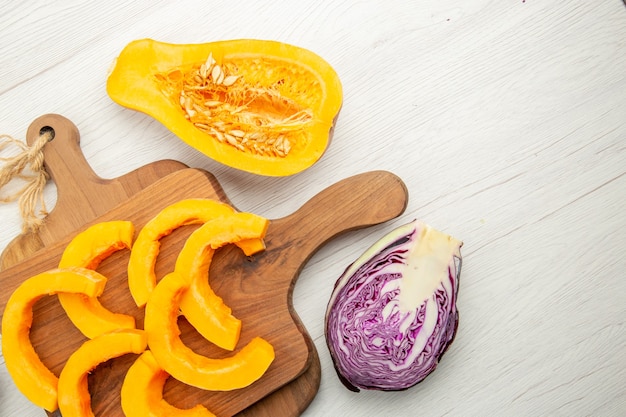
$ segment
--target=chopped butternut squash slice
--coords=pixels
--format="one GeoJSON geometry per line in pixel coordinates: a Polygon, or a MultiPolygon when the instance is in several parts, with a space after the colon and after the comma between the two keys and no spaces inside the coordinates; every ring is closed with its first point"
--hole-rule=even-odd
{"type": "Polygon", "coordinates": [[[189,290],[184,293],[181,299],[180,307],[183,314],[190,323],[201,335],[221,348],[232,351],[235,347],[239,338],[241,326],[241,321],[231,314],[231,310],[211,288],[208,280],[210,264],[215,250],[230,243],[236,243],[242,240],[252,241],[257,240],[262,241],[266,233],[269,223],[268,219],[249,213],[233,213],[227,216],[208,221],[190,235],[178,256],[175,267],[175,272],[189,280],[189,290]]]}
{"type": "Polygon", "coordinates": [[[64,268],[44,272],[27,279],[13,292],[6,305],[2,320],[2,352],[8,370],[19,390],[33,403],[51,412],[58,408],[58,378],[42,362],[30,341],[29,333],[33,318],[32,308],[37,301],[43,297],[61,292],[81,294],[87,297],[98,297],[104,289],[107,278],[92,270],[81,268],[64,268]]]}
{"type": "MultiPolygon", "coordinates": [[[[111,221],[94,224],[75,236],[66,247],[63,253],[59,264],[59,268],[70,267],[82,267],[92,269],[96,269],[102,261],[116,251],[131,248],[134,231],[134,225],[128,221],[111,221]]],[[[91,338],[103,333],[122,328],[135,329],[135,320],[133,316],[112,312],[103,306],[96,297],[86,297],[80,294],[60,293],[58,297],[61,304],[71,321],[86,337],[91,338]]]]}
{"type": "Polygon", "coordinates": [[[128,370],[123,382],[121,393],[121,405],[125,416],[130,417],[214,417],[216,416],[200,404],[188,409],[177,408],[167,402],[163,397],[163,388],[170,375],[158,364],[150,350],[146,350],[135,361],[128,370]]]}
{"type": "Polygon", "coordinates": [[[181,341],[177,320],[181,298],[189,286],[188,280],[173,271],[161,279],[150,296],[146,309],[144,328],[148,336],[148,345],[158,363],[172,376],[182,382],[198,388],[215,391],[227,391],[246,387],[259,379],[267,371],[275,356],[272,345],[260,337],[255,337],[240,350],[230,357],[216,359],[197,354],[181,341]]]}
{"type": "Polygon", "coordinates": [[[58,404],[62,415],[70,417],[94,417],[91,407],[91,398],[88,386],[88,375],[100,364],[112,359],[128,354],[140,354],[145,351],[147,344],[147,337],[144,331],[135,329],[121,329],[121,330],[105,333],[83,343],[68,359],[59,377],[58,388],[58,404]]]}
{"type": "MultiPolygon", "coordinates": [[[[175,229],[187,225],[204,223],[211,219],[234,213],[234,209],[229,205],[216,200],[208,199],[185,199],[166,207],[150,220],[140,231],[133,245],[128,266],[128,281],[131,294],[138,307],[144,307],[148,299],[150,292],[154,289],[157,280],[154,269],[160,249],[160,239],[172,233],[175,229]]],[[[263,242],[256,239],[237,241],[238,245],[248,256],[265,248],[263,242]]]]}
{"type": "Polygon", "coordinates": [[[62,255],[60,262],[60,267],[71,266],[79,266],[90,269],[97,269],[100,263],[114,252],[125,249],[130,249],[132,244],[135,229],[133,223],[129,221],[120,220],[116,221],[107,221],[94,224],[75,236],[66,247],[62,255]]]}

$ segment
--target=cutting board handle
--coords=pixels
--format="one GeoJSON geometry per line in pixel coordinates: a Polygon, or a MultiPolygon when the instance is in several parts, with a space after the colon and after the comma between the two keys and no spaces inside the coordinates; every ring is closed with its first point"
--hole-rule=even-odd
{"type": "Polygon", "coordinates": [[[283,247],[283,254],[295,260],[294,265],[303,265],[322,245],[335,236],[348,231],[375,225],[395,218],[404,212],[408,203],[408,191],[405,184],[398,176],[386,171],[370,171],[347,178],[330,186],[313,197],[294,213],[276,222],[276,227],[281,227],[285,224],[298,225],[298,230],[285,230],[274,235],[285,237],[285,242],[272,242],[283,247]]]}
{"type": "Polygon", "coordinates": [[[46,114],[34,120],[28,128],[26,140],[29,145],[33,144],[44,130],[51,128],[55,137],[43,147],[45,169],[56,184],[58,192],[57,205],[64,203],[65,196],[78,190],[89,193],[92,185],[100,181],[86,160],[80,148],[80,135],[77,127],[69,119],[57,114],[46,114]]]}
{"type": "MultiPolygon", "coordinates": [[[[95,174],[82,152],[80,145],[80,135],[77,127],[69,119],[57,114],[46,114],[34,120],[28,128],[26,140],[30,146],[37,140],[43,130],[52,129],[55,137],[43,146],[44,166],[57,188],[57,200],[55,205],[44,221],[44,227],[40,230],[39,235],[43,242],[47,244],[59,238],[64,230],[77,230],[87,223],[110,209],[112,205],[124,200],[135,191],[128,185],[128,181],[122,181],[118,178],[110,180],[101,178],[95,174]]],[[[171,172],[170,165],[166,163],[165,172],[171,172]]]]}

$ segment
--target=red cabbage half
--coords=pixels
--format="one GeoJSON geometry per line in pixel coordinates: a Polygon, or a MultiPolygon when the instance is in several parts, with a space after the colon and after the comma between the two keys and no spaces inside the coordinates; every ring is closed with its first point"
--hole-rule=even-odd
{"type": "Polygon", "coordinates": [[[416,220],[392,231],[377,242],[348,267],[336,283],[328,305],[325,321],[326,341],[338,376],[347,388],[357,392],[361,389],[393,391],[406,389],[420,382],[434,370],[442,356],[454,338],[458,323],[457,297],[461,259],[460,249],[462,242],[432,228],[420,221],[416,220]]]}

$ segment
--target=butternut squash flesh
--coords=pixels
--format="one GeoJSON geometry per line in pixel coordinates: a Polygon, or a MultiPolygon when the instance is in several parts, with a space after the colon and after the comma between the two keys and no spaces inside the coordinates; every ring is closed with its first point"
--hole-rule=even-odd
{"type": "Polygon", "coordinates": [[[201,404],[188,409],[180,409],[169,404],[163,397],[164,386],[170,375],[158,364],[150,350],[145,350],[135,361],[128,370],[123,382],[121,393],[121,405],[125,416],[130,417],[216,417],[201,404]]]}
{"type": "Polygon", "coordinates": [[[269,225],[269,220],[251,213],[234,213],[208,221],[190,235],[178,256],[175,266],[175,272],[188,281],[189,288],[182,296],[180,302],[180,308],[183,314],[194,328],[205,338],[220,347],[227,350],[233,350],[238,342],[241,328],[241,321],[231,314],[231,310],[212,289],[209,283],[209,269],[215,250],[229,243],[236,243],[242,240],[250,241],[263,239],[269,225]]]}
{"type": "MultiPolygon", "coordinates": [[[[65,248],[59,263],[59,268],[72,267],[82,267],[95,270],[102,261],[116,251],[124,249],[130,249],[134,235],[134,225],[129,221],[111,221],[94,224],[76,235],[65,248]]],[[[69,319],[87,338],[93,338],[103,333],[122,328],[131,329],[135,328],[135,320],[133,316],[113,312],[103,306],[96,297],[87,297],[81,294],[59,293],[58,298],[69,319]]]]}
{"type": "MultiPolygon", "coordinates": [[[[229,205],[216,200],[208,199],[185,199],[167,206],[154,216],[146,225],[142,227],[133,245],[128,266],[128,283],[131,294],[138,307],[144,307],[148,299],[149,295],[156,285],[157,280],[154,269],[160,248],[160,239],[172,233],[175,229],[187,225],[204,223],[212,219],[234,213],[234,209],[229,205]]],[[[265,248],[263,241],[259,239],[243,239],[235,243],[248,255],[255,253],[265,248]]]]}
{"type": "Polygon", "coordinates": [[[173,272],[162,278],[150,296],[146,309],[144,328],[148,335],[148,345],[158,363],[172,376],[182,382],[201,389],[216,391],[227,391],[246,387],[262,377],[274,359],[274,350],[271,344],[259,337],[254,338],[240,350],[229,357],[216,359],[203,356],[194,352],[182,342],[177,322],[180,300],[189,285],[188,280],[173,272]]]}
{"type": "Polygon", "coordinates": [[[313,165],[324,153],[331,139],[334,123],[342,104],[342,87],[337,73],[324,59],[309,50],[276,41],[246,39],[222,41],[200,44],[168,44],[149,39],[130,42],[120,53],[113,65],[107,81],[107,91],[112,100],[125,107],[146,113],[160,122],[186,143],[218,162],[244,171],[267,176],[283,176],[295,174],[313,165]]]}
{"type": "Polygon", "coordinates": [[[64,268],[44,272],[27,279],[13,292],[6,305],[2,320],[2,350],[7,369],[18,389],[34,404],[51,412],[55,411],[58,407],[58,377],[49,370],[41,361],[29,340],[29,333],[33,318],[32,308],[37,301],[43,297],[61,292],[82,294],[86,296],[93,297],[100,295],[104,289],[106,282],[106,278],[97,272],[82,268],[64,268]]]}
{"type": "Polygon", "coordinates": [[[99,365],[111,359],[128,354],[141,354],[147,348],[147,336],[143,330],[133,329],[121,329],[100,335],[83,343],[68,359],[59,377],[58,388],[58,398],[59,408],[63,416],[80,417],[94,417],[91,407],[91,398],[88,387],[88,375],[99,365]]]}

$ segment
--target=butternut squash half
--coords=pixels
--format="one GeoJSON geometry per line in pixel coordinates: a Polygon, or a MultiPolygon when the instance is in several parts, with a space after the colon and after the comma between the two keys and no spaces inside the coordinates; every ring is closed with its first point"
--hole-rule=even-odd
{"type": "Polygon", "coordinates": [[[112,100],[125,107],[146,113],[160,122],[186,143],[218,162],[244,171],[267,176],[285,176],[297,173],[311,166],[322,156],[330,142],[334,124],[342,103],[342,88],[338,75],[328,62],[309,50],[276,41],[245,39],[196,44],[168,44],[149,39],[132,41],[123,49],[113,64],[107,80],[107,91],[112,100]]]}

